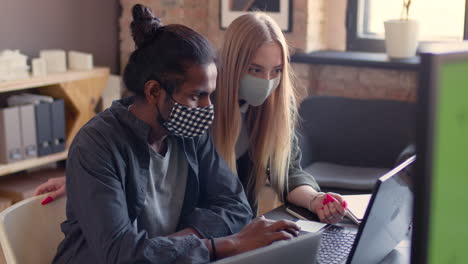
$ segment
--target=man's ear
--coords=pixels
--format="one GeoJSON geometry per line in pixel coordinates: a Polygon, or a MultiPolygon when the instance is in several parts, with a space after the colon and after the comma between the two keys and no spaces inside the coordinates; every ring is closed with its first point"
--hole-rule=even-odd
{"type": "Polygon", "coordinates": [[[145,83],[144,88],[145,97],[148,102],[155,105],[161,95],[161,92],[162,88],[157,80],[150,80],[145,83]]]}

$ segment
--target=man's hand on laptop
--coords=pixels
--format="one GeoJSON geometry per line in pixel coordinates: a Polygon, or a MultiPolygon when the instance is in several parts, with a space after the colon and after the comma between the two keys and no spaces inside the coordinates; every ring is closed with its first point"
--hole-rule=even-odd
{"type": "Polygon", "coordinates": [[[272,244],[273,242],[283,240],[288,240],[294,237],[297,237],[299,233],[300,227],[291,221],[285,220],[275,221],[266,219],[262,216],[256,218],[250,223],[247,225],[238,233],[225,238],[229,240],[233,251],[228,252],[223,250],[226,254],[218,255],[221,258],[235,255],[255,249],[272,244]]]}

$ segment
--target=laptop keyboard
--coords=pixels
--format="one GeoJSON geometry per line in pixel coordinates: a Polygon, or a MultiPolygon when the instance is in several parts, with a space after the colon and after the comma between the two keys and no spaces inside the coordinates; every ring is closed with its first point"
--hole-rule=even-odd
{"type": "Polygon", "coordinates": [[[349,254],[355,239],[356,235],[355,233],[346,232],[343,227],[335,226],[331,226],[323,232],[320,246],[318,256],[317,263],[321,264],[336,263],[340,263],[346,259],[349,254]]]}

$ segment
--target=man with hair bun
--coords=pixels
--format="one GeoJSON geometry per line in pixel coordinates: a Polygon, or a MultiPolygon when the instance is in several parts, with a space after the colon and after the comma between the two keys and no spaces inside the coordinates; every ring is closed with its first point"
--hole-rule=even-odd
{"type": "Polygon", "coordinates": [[[70,148],[66,171],[67,207],[67,220],[61,225],[65,236],[59,247],[53,263],[206,263],[213,260],[233,255],[270,244],[274,241],[288,239],[298,234],[298,226],[292,222],[286,221],[275,222],[259,217],[251,222],[252,212],[239,181],[216,151],[207,131],[213,120],[213,106],[209,97],[215,91],[217,72],[215,53],[209,42],[201,35],[189,28],[181,25],[165,25],[144,6],[138,4],[133,7],[133,20],[131,27],[136,49],[131,55],[123,76],[125,84],[136,96],[115,101],[111,107],[93,118],[78,132],[70,148]]]}

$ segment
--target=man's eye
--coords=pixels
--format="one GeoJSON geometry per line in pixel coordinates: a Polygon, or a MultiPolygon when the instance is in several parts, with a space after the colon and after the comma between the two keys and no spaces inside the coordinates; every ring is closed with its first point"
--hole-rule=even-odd
{"type": "Polygon", "coordinates": [[[281,69],[275,69],[275,73],[280,73],[284,70],[281,69]]]}

